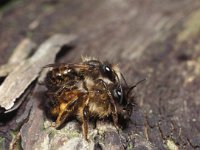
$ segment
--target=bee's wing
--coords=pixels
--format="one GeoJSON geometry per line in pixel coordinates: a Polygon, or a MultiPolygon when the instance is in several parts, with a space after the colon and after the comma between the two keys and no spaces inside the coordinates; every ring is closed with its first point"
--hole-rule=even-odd
{"type": "Polygon", "coordinates": [[[56,63],[54,64],[49,64],[43,67],[44,68],[57,68],[62,66],[67,68],[71,68],[85,70],[89,69],[89,66],[87,64],[79,63],[75,64],[77,63],[66,64],[68,63],[56,63]]]}
{"type": "Polygon", "coordinates": [[[55,63],[53,64],[49,64],[43,67],[44,68],[51,68],[52,67],[53,68],[67,65],[71,65],[70,64],[60,63],[55,63]]]}

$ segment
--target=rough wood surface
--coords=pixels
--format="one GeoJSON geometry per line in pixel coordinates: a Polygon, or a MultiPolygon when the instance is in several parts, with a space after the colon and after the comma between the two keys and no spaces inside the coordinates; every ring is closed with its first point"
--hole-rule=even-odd
{"type": "MultiPolygon", "coordinates": [[[[22,145],[25,148],[61,149],[87,149],[91,148],[102,149],[151,149],[168,150],[177,149],[181,150],[200,149],[200,116],[199,112],[200,102],[199,98],[200,96],[200,47],[199,43],[200,27],[200,2],[197,0],[184,0],[178,1],[167,0],[163,1],[157,0],[90,0],[87,2],[79,0],[75,1],[68,0],[64,1],[54,2],[50,0],[46,1],[37,0],[33,3],[24,0],[23,4],[16,6],[10,13],[9,11],[0,19],[5,21],[1,25],[12,23],[13,17],[12,11],[17,11],[15,18],[25,20],[23,26],[19,26],[18,31],[8,32],[11,27],[4,27],[0,28],[0,32],[5,31],[1,36],[14,42],[9,45],[6,41],[2,42],[1,56],[5,55],[3,48],[8,50],[8,56],[12,46],[16,44],[12,33],[15,37],[27,27],[35,23],[34,29],[27,29],[27,33],[31,32],[33,40],[39,42],[44,41],[46,37],[57,32],[74,33],[79,36],[79,40],[74,49],[57,60],[60,62],[79,62],[81,55],[92,56],[118,63],[128,83],[132,84],[145,77],[149,79],[142,85],[138,86],[135,92],[136,97],[139,107],[132,115],[132,122],[128,128],[119,133],[108,123],[98,122],[96,130],[90,129],[90,137],[93,143],[87,144],[82,138],[78,123],[74,121],[67,123],[63,129],[59,130],[50,127],[50,121],[45,119],[39,106],[40,100],[45,100],[40,96],[33,98],[29,98],[33,105],[29,119],[21,128],[22,145]],[[24,14],[32,14],[31,17],[24,14]],[[27,145],[29,142],[33,146],[27,145]],[[38,13],[33,14],[33,11],[38,13]]],[[[11,131],[3,126],[0,131],[1,138],[0,143],[4,144],[12,137],[5,131],[11,131]]],[[[43,90],[38,87],[35,91],[33,95],[38,95],[37,92],[43,90]]],[[[2,56],[1,64],[6,59],[2,56]]],[[[11,122],[9,127],[12,128],[11,122]]]]}

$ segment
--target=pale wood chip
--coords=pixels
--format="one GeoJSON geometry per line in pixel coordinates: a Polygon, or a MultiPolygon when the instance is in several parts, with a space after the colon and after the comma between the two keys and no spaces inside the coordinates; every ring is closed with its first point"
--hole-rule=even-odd
{"type": "Polygon", "coordinates": [[[6,110],[10,109],[14,106],[15,100],[21,96],[26,89],[38,76],[43,67],[48,64],[53,63],[54,63],[55,58],[57,53],[60,51],[61,47],[72,42],[76,39],[76,35],[64,35],[58,34],[53,36],[43,43],[41,45],[32,57],[22,62],[7,76],[5,80],[0,87],[0,106],[6,109],[6,110]]]}
{"type": "Polygon", "coordinates": [[[36,47],[36,44],[34,42],[27,38],[26,38],[22,40],[19,44],[13,51],[13,52],[8,61],[8,63],[1,66],[0,67],[0,77],[2,77],[6,76],[11,72],[13,71],[15,67],[19,65],[19,63],[29,57],[30,55],[36,47]]]}
{"type": "Polygon", "coordinates": [[[13,71],[16,66],[20,64],[19,63],[11,64],[7,63],[7,64],[0,66],[0,77],[4,77],[8,75],[9,73],[13,71]]]}
{"type": "Polygon", "coordinates": [[[29,56],[32,52],[35,47],[36,49],[36,44],[34,42],[27,38],[23,39],[13,52],[10,58],[9,57],[8,63],[17,63],[22,61],[20,60],[24,60],[29,57],[29,56]]]}

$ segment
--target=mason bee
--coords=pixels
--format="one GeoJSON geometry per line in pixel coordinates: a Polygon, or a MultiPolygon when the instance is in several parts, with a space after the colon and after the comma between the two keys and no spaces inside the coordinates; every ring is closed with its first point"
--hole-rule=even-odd
{"type": "Polygon", "coordinates": [[[118,67],[107,62],[102,62],[96,59],[85,58],[81,63],[73,64],[51,64],[45,67],[47,68],[51,68],[47,74],[44,82],[47,89],[47,94],[49,98],[48,105],[48,112],[51,116],[55,118],[55,123],[56,129],[63,125],[63,123],[71,117],[74,117],[79,120],[82,124],[82,128],[83,134],[85,139],[88,140],[88,123],[90,119],[99,118],[104,118],[111,117],[115,126],[120,127],[118,118],[129,119],[132,111],[133,103],[130,93],[133,87],[130,88],[126,85],[122,85],[121,74],[118,67]]]}
{"type": "MultiPolygon", "coordinates": [[[[101,62],[98,60],[93,58],[89,58],[85,57],[87,58],[83,58],[83,60],[81,63],[73,64],[50,64],[44,67],[50,68],[49,67],[54,68],[48,72],[45,80],[45,84],[48,89],[48,90],[53,92],[59,90],[57,89],[61,89],[71,87],[76,83],[80,81],[84,81],[87,79],[95,80],[97,79],[102,80],[106,83],[118,83],[120,86],[120,82],[121,74],[117,65],[113,65],[107,62],[101,62]]],[[[84,88],[90,88],[85,86],[84,88]]]]}

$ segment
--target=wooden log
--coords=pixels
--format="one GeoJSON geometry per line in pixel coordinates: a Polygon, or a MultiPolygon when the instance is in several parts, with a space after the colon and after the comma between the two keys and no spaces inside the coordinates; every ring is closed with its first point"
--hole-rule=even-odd
{"type": "MultiPolygon", "coordinates": [[[[109,60],[118,63],[127,81],[130,85],[147,76],[148,78],[144,85],[138,86],[135,90],[136,99],[140,108],[132,113],[131,122],[128,128],[118,133],[112,125],[103,121],[98,122],[95,130],[90,128],[89,135],[92,140],[91,144],[87,144],[82,138],[79,126],[75,121],[69,122],[60,131],[50,127],[51,120],[46,120],[39,109],[38,104],[34,104],[29,120],[21,128],[22,143],[24,148],[30,144],[28,148],[43,148],[50,149],[70,147],[76,149],[85,149],[89,148],[110,149],[118,147],[124,149],[159,149],[163,150],[168,149],[200,149],[200,140],[199,99],[200,95],[199,90],[199,58],[200,54],[199,45],[199,33],[200,29],[199,20],[199,14],[200,2],[195,0],[188,0],[176,1],[166,0],[161,2],[160,0],[117,0],[109,0],[95,1],[91,0],[87,3],[79,0],[75,2],[66,0],[52,7],[48,13],[49,16],[40,18],[41,24],[48,24],[45,31],[49,31],[53,32],[52,29],[60,30],[64,32],[69,31],[79,34],[79,42],[74,49],[62,57],[58,61],[67,63],[71,63],[80,61],[80,55],[98,57],[103,60],[109,60]],[[36,117],[34,121],[34,114],[36,117]]],[[[49,32],[43,32],[45,27],[39,25],[34,31],[35,38],[41,40],[49,34],[49,32]]],[[[33,3],[38,7],[32,7],[37,13],[37,9],[41,4],[33,3]]],[[[34,4],[28,1],[24,6],[30,6],[34,4]]],[[[26,15],[19,15],[20,19],[26,19],[26,15]]],[[[41,98],[35,98],[34,102],[41,100],[41,98]]],[[[16,35],[20,31],[15,31],[16,35]]]]}

